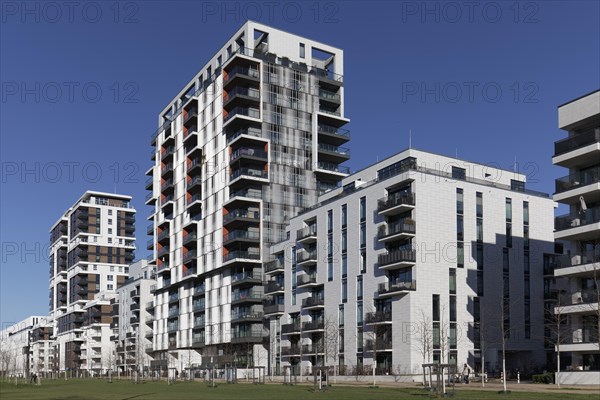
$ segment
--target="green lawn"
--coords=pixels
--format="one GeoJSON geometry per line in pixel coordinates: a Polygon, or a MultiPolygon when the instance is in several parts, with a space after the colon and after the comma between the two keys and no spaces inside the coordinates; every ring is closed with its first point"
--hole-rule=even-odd
{"type": "MultiPolygon", "coordinates": [[[[311,398],[326,399],[383,399],[426,399],[432,397],[425,389],[373,388],[354,386],[336,386],[325,392],[317,393],[312,392],[312,387],[304,385],[286,386],[278,384],[255,385],[243,383],[233,385],[221,384],[215,388],[210,388],[204,383],[179,382],[170,386],[165,382],[149,382],[138,384],[123,380],[110,383],[103,380],[73,380],[43,381],[41,386],[20,384],[19,386],[5,382],[0,383],[0,400],[23,399],[29,400],[44,399],[62,399],[66,400],[87,399],[93,400],[126,399],[237,399],[250,400],[255,399],[266,400],[270,399],[285,400],[307,400],[311,398]]],[[[493,391],[457,390],[455,399],[511,399],[518,400],[591,399],[598,400],[598,394],[539,393],[513,392],[510,396],[500,395],[493,391]]]]}

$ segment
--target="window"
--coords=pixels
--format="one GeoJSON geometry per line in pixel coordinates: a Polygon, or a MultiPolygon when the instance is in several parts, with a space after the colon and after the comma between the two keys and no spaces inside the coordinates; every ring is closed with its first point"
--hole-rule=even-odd
{"type": "Polygon", "coordinates": [[[362,276],[358,276],[357,279],[357,298],[358,300],[362,300],[363,296],[363,280],[362,276]]]}
{"type": "Polygon", "coordinates": [[[328,258],[328,281],[332,281],[333,279],[333,260],[332,258],[328,258]]]}
{"type": "Polygon", "coordinates": [[[112,225],[112,220],[110,217],[108,220],[108,224],[111,225],[112,225]]]}
{"type": "Polygon", "coordinates": [[[524,201],[523,204],[523,222],[525,225],[529,225],[529,203],[526,201],[524,201]]]}
{"type": "Polygon", "coordinates": [[[512,201],[510,198],[506,198],[505,201],[506,220],[508,222],[512,222],[512,201]]]}
{"type": "Polygon", "coordinates": [[[112,215],[113,214],[113,210],[111,209],[108,210],[108,215],[112,215]]]}
{"type": "Polygon", "coordinates": [[[342,277],[346,277],[347,276],[348,262],[347,255],[343,254],[345,255],[342,255],[342,261],[341,265],[342,269],[341,273],[342,277]]]}
{"type": "Polygon", "coordinates": [[[459,241],[463,241],[464,239],[464,223],[463,216],[461,215],[457,215],[457,240],[459,241]]]}
{"type": "Polygon", "coordinates": [[[97,266],[95,263],[93,266],[93,271],[97,271],[97,266]]]}
{"type": "Polygon", "coordinates": [[[365,223],[361,223],[360,228],[360,247],[362,248],[366,247],[366,225],[365,223]]]}
{"type": "Polygon", "coordinates": [[[439,321],[440,319],[440,297],[438,294],[434,294],[432,298],[432,317],[433,321],[439,321]]]}
{"type": "Polygon", "coordinates": [[[361,197],[360,200],[360,221],[362,222],[366,220],[366,197],[361,197]]]}
{"type": "Polygon", "coordinates": [[[341,292],[342,302],[345,303],[347,302],[347,278],[343,278],[342,280],[341,287],[341,292]]]}
{"type": "Polygon", "coordinates": [[[363,323],[363,305],[362,301],[358,301],[360,302],[357,302],[357,325],[362,325],[363,323]]]}
{"type": "Polygon", "coordinates": [[[515,180],[511,179],[511,190],[519,192],[524,192],[525,190],[525,182],[515,180]]]}
{"type": "Polygon", "coordinates": [[[483,221],[481,218],[477,218],[476,223],[476,238],[478,242],[483,242],[483,221]]]}
{"type": "Polygon", "coordinates": [[[360,259],[360,263],[361,273],[366,273],[367,269],[367,265],[366,252],[365,250],[361,250],[360,259]]]}
{"type": "Polygon", "coordinates": [[[107,280],[109,281],[113,281],[113,275],[107,275],[107,280]]]}
{"type": "Polygon", "coordinates": [[[113,290],[113,284],[108,284],[107,286],[107,290],[113,290]]]}
{"type": "Polygon", "coordinates": [[[112,242],[112,238],[109,237],[108,239],[108,243],[111,244],[112,242]]]}
{"type": "Polygon", "coordinates": [[[450,269],[449,270],[449,293],[452,294],[456,294],[456,270],[452,268],[450,269]]]}
{"type": "Polygon", "coordinates": [[[461,216],[464,212],[464,198],[463,189],[457,187],[456,192],[456,210],[457,214],[461,214],[461,216]]]}
{"type": "Polygon", "coordinates": [[[465,180],[466,178],[466,169],[453,166],[452,167],[452,178],[458,180],[465,180]]]}
{"type": "Polygon", "coordinates": [[[342,327],[344,326],[344,306],[342,303],[340,306],[339,304],[338,318],[339,322],[339,326],[342,327]]]}
{"type": "Polygon", "coordinates": [[[478,218],[482,218],[483,216],[483,201],[482,194],[481,192],[477,192],[476,195],[476,217],[478,218]]]}
{"type": "Polygon", "coordinates": [[[449,311],[450,321],[456,321],[457,317],[457,311],[456,296],[452,295],[449,299],[449,311]]]}
{"type": "Polygon", "coordinates": [[[464,243],[460,242],[458,242],[457,245],[457,267],[462,268],[464,267],[464,243]]]}
{"type": "Polygon", "coordinates": [[[304,43],[300,43],[299,46],[299,57],[301,58],[305,58],[305,45],[304,43]]]}
{"type": "Polygon", "coordinates": [[[108,234],[112,234],[112,228],[108,228],[108,234]]]}
{"type": "Polygon", "coordinates": [[[347,206],[348,205],[344,204],[341,209],[341,222],[342,228],[346,227],[347,225],[347,206]]]}
{"type": "Polygon", "coordinates": [[[109,270],[110,268],[110,272],[114,272],[114,266],[110,266],[109,270]]]}
{"type": "Polygon", "coordinates": [[[333,212],[332,210],[328,210],[328,219],[327,226],[328,232],[332,232],[333,230],[333,212]]]}
{"type": "Polygon", "coordinates": [[[348,231],[344,230],[342,232],[342,253],[346,253],[347,251],[347,232],[348,231]]]}

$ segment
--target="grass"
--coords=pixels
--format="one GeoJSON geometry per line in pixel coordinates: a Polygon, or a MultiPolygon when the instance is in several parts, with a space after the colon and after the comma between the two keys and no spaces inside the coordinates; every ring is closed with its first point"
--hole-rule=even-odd
{"type": "MultiPolygon", "coordinates": [[[[427,399],[435,396],[421,388],[396,388],[390,387],[370,388],[366,386],[336,386],[325,392],[314,393],[311,386],[306,385],[286,386],[279,384],[255,385],[244,383],[239,383],[234,385],[222,384],[215,388],[210,388],[203,382],[179,382],[170,386],[165,382],[148,382],[136,384],[126,380],[108,382],[104,380],[86,380],[72,379],[68,381],[60,380],[45,380],[41,386],[0,382],[0,399],[5,400],[21,399],[32,400],[42,399],[65,400],[76,400],[80,399],[95,400],[193,399],[214,399],[267,400],[271,399],[300,400],[307,400],[311,398],[326,399],[362,399],[375,398],[379,400],[394,399],[427,399]]],[[[457,389],[454,399],[471,399],[475,400],[498,399],[531,400],[541,399],[546,400],[565,399],[565,393],[533,392],[513,392],[509,395],[502,395],[494,391],[462,390],[457,389]]],[[[598,394],[569,394],[567,398],[576,400],[591,399],[598,400],[598,394]]]]}

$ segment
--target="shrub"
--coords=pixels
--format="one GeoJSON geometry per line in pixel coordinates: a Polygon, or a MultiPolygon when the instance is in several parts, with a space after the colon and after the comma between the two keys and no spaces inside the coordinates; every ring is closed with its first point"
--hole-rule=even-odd
{"type": "Polygon", "coordinates": [[[548,384],[552,384],[554,380],[554,374],[552,373],[547,373],[543,374],[536,374],[532,375],[532,379],[533,383],[548,384]]]}

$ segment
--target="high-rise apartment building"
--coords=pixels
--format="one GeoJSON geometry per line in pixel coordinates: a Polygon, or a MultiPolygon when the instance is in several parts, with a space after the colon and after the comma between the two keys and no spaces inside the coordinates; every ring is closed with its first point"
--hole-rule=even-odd
{"type": "Polygon", "coordinates": [[[130,204],[131,197],[124,195],[87,191],[73,206],[66,211],[50,230],[50,314],[55,322],[54,332],[55,338],[56,370],[63,371],[67,370],[74,371],[82,369],[100,371],[106,369],[108,355],[101,349],[109,346],[111,331],[111,308],[110,301],[128,276],[128,268],[134,257],[135,245],[135,211],[130,204]]]}
{"type": "Polygon", "coordinates": [[[348,122],[344,114],[343,52],[339,49],[253,22],[246,22],[159,114],[158,129],[152,137],[154,165],[149,171],[147,204],[154,205],[153,223],[147,231],[154,237],[148,247],[154,251],[158,276],[155,304],[154,345],[156,356],[165,360],[187,350],[210,356],[237,356],[239,365],[266,364],[266,353],[264,348],[262,266],[269,256],[269,245],[285,239],[285,225],[289,219],[316,201],[318,194],[335,188],[349,170],[341,164],[349,158],[349,151],[341,146],[350,139],[343,126],[348,122]]]}
{"type": "Polygon", "coordinates": [[[321,196],[315,206],[290,220],[287,240],[272,246],[274,261],[264,267],[269,279],[265,286],[265,313],[271,327],[270,364],[274,373],[282,373],[282,366],[293,366],[296,375],[308,372],[315,366],[338,366],[341,373],[370,374],[374,363],[378,374],[422,374],[421,364],[431,362],[468,363],[478,371],[485,362],[486,370],[499,372],[502,364],[502,331],[506,340],[507,367],[524,369],[541,368],[545,361],[543,342],[543,254],[554,250],[552,220],[554,204],[547,195],[525,189],[525,176],[519,173],[417,150],[408,149],[344,178],[341,187],[321,196]]]}
{"type": "Polygon", "coordinates": [[[560,343],[561,360],[561,370],[567,369],[560,374],[562,383],[569,384],[585,383],[598,384],[600,380],[600,305],[599,301],[600,289],[600,91],[596,91],[558,107],[558,127],[568,133],[568,137],[555,142],[553,164],[569,169],[569,175],[556,179],[554,200],[565,205],[568,209],[566,214],[555,217],[555,239],[564,243],[567,254],[555,260],[554,277],[568,279],[568,286],[558,297],[556,313],[566,317],[568,329],[560,343]]]}

